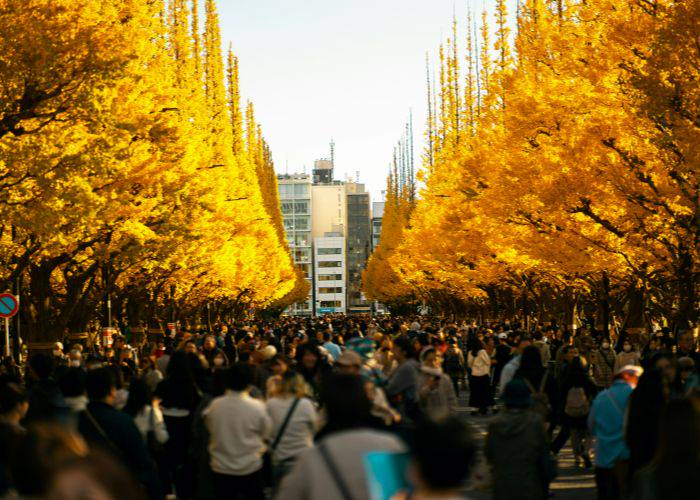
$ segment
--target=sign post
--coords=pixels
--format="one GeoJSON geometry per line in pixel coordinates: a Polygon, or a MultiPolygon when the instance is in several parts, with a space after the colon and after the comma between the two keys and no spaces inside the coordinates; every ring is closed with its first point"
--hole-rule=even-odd
{"type": "Polygon", "coordinates": [[[5,356],[10,356],[10,347],[9,324],[9,319],[17,314],[19,307],[19,302],[15,296],[9,293],[2,293],[0,296],[0,317],[5,318],[5,348],[4,352],[5,356]]]}

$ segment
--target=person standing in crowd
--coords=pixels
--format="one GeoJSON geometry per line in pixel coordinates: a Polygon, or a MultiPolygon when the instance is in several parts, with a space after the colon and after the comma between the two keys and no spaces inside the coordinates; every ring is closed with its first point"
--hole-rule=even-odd
{"type": "Polygon", "coordinates": [[[542,331],[538,327],[538,329],[533,335],[534,340],[533,345],[538,348],[541,355],[542,361],[542,366],[547,366],[551,358],[550,345],[546,342],[542,331]]]}
{"type": "Polygon", "coordinates": [[[311,388],[315,399],[318,399],[323,381],[330,371],[330,366],[314,341],[305,343],[298,346],[296,353],[296,369],[304,378],[306,382],[311,388]]]}
{"type": "Polygon", "coordinates": [[[390,401],[401,415],[402,421],[405,425],[409,423],[419,416],[418,387],[419,363],[415,360],[415,356],[411,342],[407,337],[402,336],[395,339],[393,349],[394,358],[398,365],[389,378],[386,389],[386,393],[390,401]]]}
{"type": "MultiPolygon", "coordinates": [[[[165,447],[165,468],[176,493],[184,497],[191,494],[192,488],[192,472],[189,466],[187,453],[190,445],[191,429],[195,411],[201,399],[201,392],[195,380],[192,370],[189,355],[185,352],[180,350],[173,353],[168,364],[166,376],[158,385],[154,394],[160,401],[160,407],[163,414],[169,437],[165,447]]],[[[165,491],[171,491],[171,484],[164,484],[165,491]]]]}
{"type": "Polygon", "coordinates": [[[248,394],[252,381],[251,367],[243,363],[236,363],[229,368],[227,374],[227,389],[225,394],[213,400],[203,413],[204,421],[210,436],[209,441],[210,466],[213,472],[214,484],[217,500],[224,500],[240,498],[247,500],[264,500],[264,484],[262,470],[263,462],[262,457],[266,449],[266,442],[270,437],[272,422],[263,402],[254,399],[248,394]]]}
{"type": "Polygon", "coordinates": [[[143,438],[150,445],[149,441],[153,439],[157,445],[164,445],[168,440],[168,434],[163,415],[159,407],[157,399],[154,399],[151,391],[146,381],[141,378],[135,378],[130,385],[129,397],[123,411],[127,414],[132,417],[143,438]]]}
{"type": "Polygon", "coordinates": [[[504,366],[500,376],[499,383],[498,394],[501,395],[505,388],[505,387],[513,378],[520,365],[522,353],[531,343],[529,337],[524,335],[520,335],[517,341],[514,354],[510,361],[504,366]]]}
{"type": "MultiPolygon", "coordinates": [[[[589,452],[590,446],[590,436],[587,424],[591,403],[597,394],[597,390],[590,378],[587,362],[580,356],[573,359],[568,369],[562,387],[561,407],[562,431],[557,437],[560,441],[564,428],[570,429],[571,439],[576,468],[580,466],[582,461],[586,468],[592,468],[589,452]]],[[[564,443],[553,442],[552,447],[554,452],[558,453],[564,443]]]]}
{"type": "Polygon", "coordinates": [[[595,469],[595,477],[599,500],[619,500],[623,492],[628,469],[629,451],[626,445],[624,435],[624,424],[627,405],[630,396],[635,387],[642,372],[642,368],[635,366],[624,366],[615,373],[615,378],[610,388],[599,393],[594,400],[588,418],[588,425],[592,435],[596,438],[595,469]]]}
{"type": "Polygon", "coordinates": [[[531,392],[523,380],[516,378],[507,384],[503,393],[505,410],[498,414],[489,425],[484,449],[484,453],[493,471],[493,500],[543,500],[547,495],[550,473],[547,469],[549,454],[544,422],[538,414],[528,410],[532,404],[531,392]]]}
{"type": "Polygon", "coordinates": [[[497,338],[494,357],[495,362],[494,367],[492,383],[492,390],[494,394],[498,394],[498,388],[500,381],[502,370],[511,359],[513,350],[509,343],[508,334],[505,332],[501,332],[495,337],[497,338]]]}
{"type": "Polygon", "coordinates": [[[337,344],[333,342],[333,334],[332,330],[327,330],[322,333],[324,343],[323,343],[322,347],[330,354],[334,361],[340,356],[341,352],[341,348],[337,344]]]}
{"type": "Polygon", "coordinates": [[[29,408],[24,419],[25,424],[38,421],[51,420],[65,420],[70,413],[66,405],[57,382],[54,377],[54,356],[39,353],[32,356],[28,361],[27,380],[29,408]]]}
{"type": "Polygon", "coordinates": [[[618,371],[624,366],[641,366],[640,358],[640,354],[634,347],[630,340],[627,339],[622,342],[622,351],[617,354],[614,367],[614,372],[618,371]]]}
{"type": "Polygon", "coordinates": [[[628,476],[633,476],[636,472],[650,463],[657,451],[657,431],[663,410],[670,395],[669,390],[660,371],[654,367],[644,371],[629,399],[626,421],[625,434],[625,441],[630,452],[628,476]]]}
{"type": "Polygon", "coordinates": [[[684,330],[679,332],[676,353],[676,357],[690,357],[694,362],[696,366],[700,366],[700,354],[697,350],[695,337],[692,330],[684,330]]]}
{"type": "Polygon", "coordinates": [[[467,356],[467,365],[470,370],[469,382],[470,388],[470,395],[469,406],[477,409],[474,414],[487,415],[489,407],[493,406],[493,398],[491,390],[491,384],[490,373],[492,364],[491,358],[485,349],[482,342],[476,336],[470,340],[470,344],[467,356]]]}
{"type": "Polygon", "coordinates": [[[155,467],[145,443],[138,429],[132,419],[126,414],[113,407],[116,396],[116,385],[114,379],[114,372],[106,367],[89,371],[86,380],[87,393],[90,400],[85,410],[80,413],[78,427],[79,431],[88,443],[99,447],[119,460],[134,473],[139,482],[144,485],[151,500],[162,499],[163,496],[155,467]]]}
{"type": "Polygon", "coordinates": [[[608,338],[603,338],[597,348],[594,348],[591,353],[591,357],[590,361],[594,380],[596,387],[600,390],[609,388],[612,384],[616,359],[616,355],[608,338]]]}
{"type": "Polygon", "coordinates": [[[423,414],[435,418],[442,418],[455,414],[457,407],[457,399],[451,381],[442,371],[435,347],[426,347],[420,355],[421,363],[418,380],[419,392],[419,399],[423,414]]]}
{"type": "Polygon", "coordinates": [[[328,430],[313,448],[303,453],[296,462],[289,474],[283,479],[276,497],[281,500],[324,500],[339,499],[370,500],[370,495],[364,458],[367,453],[374,451],[401,452],[406,451],[405,444],[393,435],[385,432],[367,428],[366,424],[370,419],[371,404],[360,376],[347,374],[333,374],[328,379],[322,391],[322,406],[326,414],[328,430]]]}
{"type": "Polygon", "coordinates": [[[465,375],[465,361],[463,353],[457,345],[457,340],[453,337],[448,338],[448,347],[444,354],[443,369],[452,382],[455,395],[459,398],[460,388],[460,381],[464,379],[465,375]]]}
{"type": "Polygon", "coordinates": [[[542,358],[539,350],[536,346],[532,345],[525,348],[522,354],[520,365],[514,376],[514,379],[519,379],[523,381],[530,391],[533,402],[530,409],[540,415],[545,423],[553,421],[553,409],[556,405],[558,394],[556,384],[549,372],[542,364],[542,358]]]}
{"type": "Polygon", "coordinates": [[[415,500],[462,499],[462,491],[473,467],[477,448],[470,428],[465,421],[454,416],[440,420],[425,420],[418,425],[411,450],[411,455],[414,466],[411,473],[411,480],[414,489],[408,498],[415,500]]]}
{"type": "Polygon", "coordinates": [[[14,457],[14,452],[20,439],[26,432],[20,423],[26,414],[29,407],[26,393],[21,386],[13,382],[3,382],[0,386],[0,497],[4,497],[12,489],[12,481],[9,469],[14,457]]]}
{"type": "Polygon", "coordinates": [[[300,375],[294,372],[288,372],[281,376],[280,391],[274,396],[269,398],[266,404],[267,411],[271,419],[270,448],[273,470],[274,484],[279,484],[280,480],[287,474],[300,454],[313,446],[314,436],[319,426],[319,418],[314,404],[308,397],[307,393],[308,389],[304,380],[300,375]]]}
{"type": "Polygon", "coordinates": [[[64,401],[66,406],[74,417],[86,408],[88,401],[85,384],[86,374],[85,370],[81,368],[72,367],[65,370],[58,382],[64,401]]]}
{"type": "Polygon", "coordinates": [[[674,399],[669,402],[662,412],[658,432],[658,448],[649,464],[635,474],[630,498],[634,500],[696,500],[700,489],[700,436],[700,416],[689,399],[674,399]]]}

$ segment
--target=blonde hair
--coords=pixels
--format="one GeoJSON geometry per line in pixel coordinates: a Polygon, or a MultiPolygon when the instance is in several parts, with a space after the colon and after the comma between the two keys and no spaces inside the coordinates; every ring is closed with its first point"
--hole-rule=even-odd
{"type": "Polygon", "coordinates": [[[298,398],[306,396],[310,394],[310,388],[302,376],[295,372],[286,372],[281,377],[278,394],[281,396],[290,395],[298,398]]]}

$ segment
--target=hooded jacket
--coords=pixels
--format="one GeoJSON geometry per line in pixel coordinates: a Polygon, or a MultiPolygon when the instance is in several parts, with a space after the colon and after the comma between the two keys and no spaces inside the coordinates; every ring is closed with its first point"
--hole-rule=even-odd
{"type": "Polygon", "coordinates": [[[545,498],[544,459],[549,454],[543,419],[539,415],[529,410],[521,409],[506,409],[490,423],[484,451],[487,459],[493,468],[493,498],[497,500],[501,499],[516,500],[540,500],[545,498]]]}

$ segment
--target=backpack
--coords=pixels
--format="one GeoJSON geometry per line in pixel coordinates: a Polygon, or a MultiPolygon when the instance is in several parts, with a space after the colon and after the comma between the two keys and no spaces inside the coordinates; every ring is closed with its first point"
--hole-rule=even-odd
{"type": "Polygon", "coordinates": [[[546,371],[541,380],[539,389],[536,391],[528,379],[522,378],[530,390],[533,403],[531,407],[531,410],[541,415],[545,421],[549,421],[552,411],[552,407],[548,396],[545,391],[545,387],[549,371],[546,371]]]}
{"type": "Polygon", "coordinates": [[[582,387],[571,387],[567,394],[565,407],[564,411],[567,416],[574,417],[582,417],[587,415],[590,410],[590,403],[582,387]]]}

